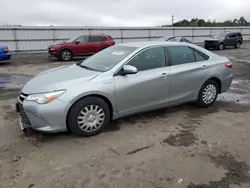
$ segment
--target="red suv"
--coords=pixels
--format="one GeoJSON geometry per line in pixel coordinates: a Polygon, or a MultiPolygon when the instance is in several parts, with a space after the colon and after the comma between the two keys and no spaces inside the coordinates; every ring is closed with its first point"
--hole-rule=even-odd
{"type": "Polygon", "coordinates": [[[57,58],[62,60],[67,61],[71,60],[74,56],[86,56],[91,55],[100,51],[106,48],[114,45],[115,43],[111,36],[102,34],[98,35],[98,34],[94,35],[90,34],[92,35],[83,35],[75,37],[72,38],[65,42],[49,46],[48,49],[49,56],[53,56],[57,58]]]}

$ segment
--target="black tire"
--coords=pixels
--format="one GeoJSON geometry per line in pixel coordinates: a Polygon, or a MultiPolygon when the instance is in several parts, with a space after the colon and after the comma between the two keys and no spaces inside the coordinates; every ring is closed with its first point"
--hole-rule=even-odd
{"type": "Polygon", "coordinates": [[[235,48],[240,48],[241,44],[239,41],[238,41],[235,46],[235,48]]]}
{"type": "Polygon", "coordinates": [[[207,50],[211,49],[209,47],[205,46],[205,49],[207,50]]]}
{"type": "Polygon", "coordinates": [[[64,51],[63,49],[60,53],[60,60],[65,61],[71,61],[73,57],[73,55],[71,51],[66,49],[64,51]]]}
{"type": "MultiPolygon", "coordinates": [[[[69,127],[74,134],[78,136],[85,136],[85,137],[89,136],[93,136],[99,134],[108,123],[109,123],[111,114],[109,107],[106,102],[101,99],[97,97],[89,97],[80,100],[73,105],[68,115],[68,120],[67,122],[69,127]],[[103,110],[104,114],[104,119],[103,123],[95,130],[93,131],[89,130],[92,132],[85,131],[79,127],[78,122],[78,117],[81,111],[85,108],[91,106],[91,105],[95,105],[100,107],[103,110]]],[[[84,126],[87,127],[89,126],[84,126]]]]}
{"type": "Polygon", "coordinates": [[[218,50],[222,50],[225,49],[225,45],[222,43],[221,42],[218,46],[218,50]]]}
{"type": "Polygon", "coordinates": [[[202,108],[203,107],[208,107],[212,105],[213,105],[217,98],[219,91],[219,86],[217,82],[213,80],[209,80],[205,82],[202,86],[199,92],[198,98],[196,102],[197,106],[202,108]],[[204,101],[203,96],[205,89],[211,85],[214,86],[216,90],[216,92],[214,98],[211,102],[208,103],[204,101]]]}

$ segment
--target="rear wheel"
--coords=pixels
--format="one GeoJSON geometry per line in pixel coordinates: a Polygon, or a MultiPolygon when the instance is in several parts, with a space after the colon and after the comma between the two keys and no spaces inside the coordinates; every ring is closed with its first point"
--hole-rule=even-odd
{"type": "Polygon", "coordinates": [[[97,134],[101,132],[104,127],[109,123],[110,119],[110,111],[108,106],[106,102],[99,98],[95,97],[88,97],[77,102],[71,109],[68,116],[68,124],[73,133],[79,136],[92,136],[97,134]]]}
{"type": "Polygon", "coordinates": [[[219,50],[223,50],[225,47],[223,43],[220,43],[218,47],[219,50]]]}
{"type": "Polygon", "coordinates": [[[64,61],[68,61],[72,60],[73,56],[72,52],[69,50],[62,50],[60,54],[60,59],[64,61]]]}
{"type": "Polygon", "coordinates": [[[240,48],[241,44],[239,41],[238,41],[235,46],[235,48],[240,48]]]}
{"type": "Polygon", "coordinates": [[[203,85],[200,90],[198,98],[196,102],[197,106],[200,107],[207,107],[213,105],[213,104],[216,100],[218,95],[219,89],[218,83],[216,81],[212,80],[207,80],[203,85]]]}

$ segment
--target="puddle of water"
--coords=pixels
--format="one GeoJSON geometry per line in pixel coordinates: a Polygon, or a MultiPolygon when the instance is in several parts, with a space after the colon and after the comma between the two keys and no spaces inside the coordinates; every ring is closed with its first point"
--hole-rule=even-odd
{"type": "Polygon", "coordinates": [[[229,90],[226,92],[218,96],[218,101],[235,102],[235,103],[244,104],[250,104],[250,81],[248,80],[234,80],[229,90]]]}
{"type": "Polygon", "coordinates": [[[0,74],[0,87],[7,88],[20,88],[28,81],[32,78],[32,76],[18,75],[14,75],[0,74]]]}

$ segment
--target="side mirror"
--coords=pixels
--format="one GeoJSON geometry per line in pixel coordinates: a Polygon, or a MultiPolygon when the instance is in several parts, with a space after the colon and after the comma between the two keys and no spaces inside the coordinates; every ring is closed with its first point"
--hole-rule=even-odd
{"type": "Polygon", "coordinates": [[[75,43],[77,46],[80,42],[79,41],[75,41],[75,43]]]}
{"type": "Polygon", "coordinates": [[[122,76],[129,74],[136,74],[137,72],[137,68],[131,65],[126,65],[119,71],[118,75],[124,75],[122,76]]]}

